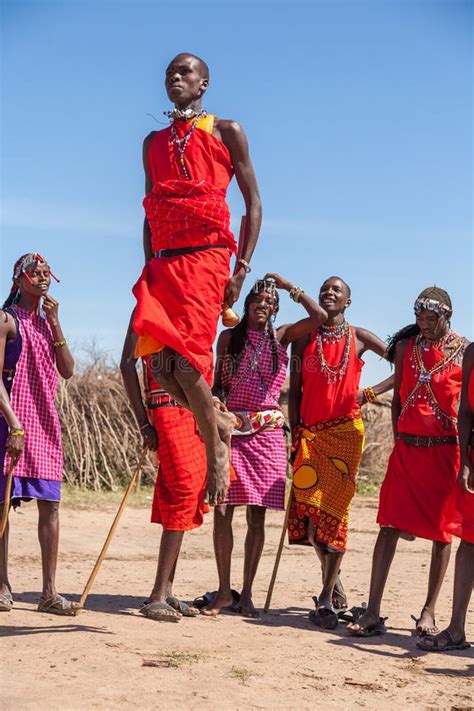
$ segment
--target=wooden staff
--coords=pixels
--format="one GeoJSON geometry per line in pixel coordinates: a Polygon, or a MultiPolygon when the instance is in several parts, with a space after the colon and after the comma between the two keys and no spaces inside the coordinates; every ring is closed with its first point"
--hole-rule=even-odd
{"type": "MultiPolygon", "coordinates": [[[[264,611],[268,612],[270,605],[277,574],[284,544],[287,531],[288,521],[292,498],[292,488],[290,488],[290,493],[288,497],[287,505],[281,535],[271,578],[268,590],[264,607],[264,611]]],[[[290,481],[290,487],[292,487],[292,481],[290,481]]]]}
{"type": "Polygon", "coordinates": [[[13,473],[16,462],[11,459],[6,485],[2,516],[0,526],[0,539],[2,538],[6,529],[9,514],[11,490],[13,477],[13,473]]]}
{"type": "Polygon", "coordinates": [[[139,461],[126,490],[118,510],[102,548],[98,558],[90,575],[80,599],[79,606],[83,607],[97,575],[102,562],[106,555],[107,551],[127,502],[144,462],[147,452],[147,446],[142,451],[139,461]]]}

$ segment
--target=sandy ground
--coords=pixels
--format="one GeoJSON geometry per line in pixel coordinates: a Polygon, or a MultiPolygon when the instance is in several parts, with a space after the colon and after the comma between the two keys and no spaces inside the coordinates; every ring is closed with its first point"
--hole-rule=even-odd
{"type": "MultiPolygon", "coordinates": [[[[333,632],[317,630],[307,619],[313,593],[318,592],[319,578],[313,550],[285,547],[270,612],[257,622],[229,614],[214,618],[182,619],[178,624],[158,623],[143,618],[136,610],[149,591],[154,575],[160,528],[148,524],[148,509],[127,509],[85,610],[76,619],[36,613],[40,576],[36,527],[36,507],[31,503],[13,516],[11,539],[11,580],[16,592],[14,612],[0,614],[1,709],[112,709],[285,708],[311,709],[323,705],[327,709],[365,708],[372,709],[474,709],[474,649],[442,655],[426,654],[416,649],[410,614],[419,612],[424,598],[431,545],[424,541],[401,542],[388,584],[383,609],[390,627],[386,636],[362,640],[350,640],[343,625],[333,632]],[[143,660],[155,660],[155,667],[143,666],[143,660]]],[[[80,594],[113,518],[114,508],[108,504],[102,509],[86,511],[62,506],[62,535],[58,583],[63,594],[80,594]]],[[[366,600],[372,549],[376,535],[374,499],[359,499],[354,502],[349,552],[344,563],[343,577],[352,605],[366,600]]],[[[188,535],[185,541],[175,591],[186,599],[215,588],[215,568],[211,545],[212,519],[209,515],[203,528],[188,535]]],[[[267,541],[255,590],[256,604],[263,605],[281,530],[282,514],[272,513],[268,515],[267,541]]],[[[240,585],[245,512],[238,511],[235,528],[234,586],[240,585]]],[[[447,623],[451,602],[453,560],[439,603],[438,623],[447,623]]],[[[474,614],[471,611],[467,637],[474,641],[474,614]]]]}

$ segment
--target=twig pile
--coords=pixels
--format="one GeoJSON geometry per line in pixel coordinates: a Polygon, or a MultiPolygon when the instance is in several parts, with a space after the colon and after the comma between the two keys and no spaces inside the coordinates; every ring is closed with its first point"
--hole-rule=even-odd
{"type": "MultiPolygon", "coordinates": [[[[81,375],[75,375],[68,382],[61,380],[58,390],[57,405],[62,426],[64,453],[64,475],[67,482],[84,488],[113,490],[128,483],[142,448],[142,440],[124,389],[119,371],[102,364],[90,365],[81,375]]],[[[148,460],[142,469],[141,482],[148,484],[154,481],[155,468],[148,460]]]]}

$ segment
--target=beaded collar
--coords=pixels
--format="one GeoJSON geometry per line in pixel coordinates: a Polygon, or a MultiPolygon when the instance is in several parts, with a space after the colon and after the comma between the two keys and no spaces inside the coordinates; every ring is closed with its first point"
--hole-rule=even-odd
{"type": "Polygon", "coordinates": [[[332,325],[321,325],[320,330],[321,336],[323,343],[331,343],[339,341],[346,333],[346,327],[347,323],[344,319],[340,324],[332,325]]]}

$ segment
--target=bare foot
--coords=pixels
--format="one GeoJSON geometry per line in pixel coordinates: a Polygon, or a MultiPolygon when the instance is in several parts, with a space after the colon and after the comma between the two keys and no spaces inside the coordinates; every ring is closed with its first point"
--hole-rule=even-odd
{"type": "Polygon", "coordinates": [[[232,595],[230,591],[226,592],[218,592],[210,604],[200,611],[202,615],[209,616],[218,616],[222,609],[226,608],[232,605],[233,601],[232,595]]]}
{"type": "Polygon", "coordinates": [[[338,575],[333,591],[332,598],[332,605],[335,610],[342,610],[347,608],[347,597],[341,581],[338,575]]]}
{"type": "Polygon", "coordinates": [[[357,634],[371,628],[378,623],[380,619],[379,616],[367,612],[359,618],[357,622],[347,624],[348,631],[352,634],[357,634]]]}
{"type": "Polygon", "coordinates": [[[229,483],[230,472],[229,449],[222,441],[215,448],[211,459],[208,455],[207,466],[207,497],[210,505],[214,505],[222,502],[225,498],[229,483]]]}
{"type": "Polygon", "coordinates": [[[420,637],[427,635],[436,635],[439,631],[435,621],[434,614],[430,612],[427,608],[423,608],[420,617],[416,622],[416,635],[420,637]]]}
{"type": "Polygon", "coordinates": [[[242,595],[240,601],[238,609],[240,614],[245,617],[250,618],[260,618],[260,613],[255,607],[253,603],[252,598],[249,596],[242,595]]]}

